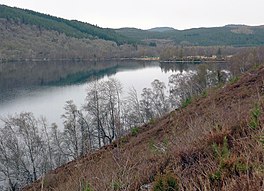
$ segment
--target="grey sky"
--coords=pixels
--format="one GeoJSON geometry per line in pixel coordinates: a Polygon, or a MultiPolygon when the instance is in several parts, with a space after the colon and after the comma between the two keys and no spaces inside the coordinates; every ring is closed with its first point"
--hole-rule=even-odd
{"type": "Polygon", "coordinates": [[[94,24],[103,27],[115,28],[126,27],[133,27],[147,29],[155,27],[166,26],[173,27],[177,29],[183,29],[199,27],[220,26],[228,24],[264,25],[264,0],[177,0],[164,0],[160,1],[154,0],[132,0],[128,1],[124,0],[76,0],[72,1],[60,0],[0,0],[0,4],[29,9],[68,19],[74,19],[94,24]]]}

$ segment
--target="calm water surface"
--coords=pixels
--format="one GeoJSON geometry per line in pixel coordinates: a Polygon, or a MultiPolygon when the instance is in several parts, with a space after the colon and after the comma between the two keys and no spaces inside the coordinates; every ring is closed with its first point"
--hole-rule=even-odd
{"type": "Polygon", "coordinates": [[[11,69],[7,70],[8,66],[2,66],[0,69],[0,117],[5,117],[9,115],[19,114],[21,112],[32,112],[37,117],[44,116],[48,121],[48,123],[56,123],[62,126],[62,121],[61,116],[64,112],[63,108],[66,101],[73,100],[76,105],[80,107],[84,104],[86,95],[86,89],[89,83],[95,79],[106,80],[111,77],[118,79],[123,84],[124,97],[130,88],[134,87],[140,94],[143,88],[151,86],[151,82],[157,79],[164,82],[167,87],[169,75],[179,72],[184,72],[195,69],[195,65],[160,64],[159,62],[122,62],[120,63],[112,62],[100,64],[94,63],[92,67],[90,63],[59,63],[59,67],[57,63],[34,63],[33,68],[31,63],[28,64],[32,69],[24,69],[28,65],[18,63],[14,64],[11,69]],[[108,69],[104,69],[106,65],[108,69]]]}

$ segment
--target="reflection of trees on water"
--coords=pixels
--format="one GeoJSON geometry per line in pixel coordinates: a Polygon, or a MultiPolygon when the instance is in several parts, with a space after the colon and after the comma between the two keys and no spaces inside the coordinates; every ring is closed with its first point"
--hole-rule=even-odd
{"type": "MultiPolygon", "coordinates": [[[[117,72],[131,70],[136,70],[141,69],[147,67],[160,67],[163,73],[172,72],[179,72],[181,73],[191,71],[196,71],[202,64],[180,63],[172,62],[163,63],[165,62],[160,63],[155,61],[150,62],[148,61],[129,61],[124,61],[92,62],[78,61],[58,61],[36,62],[20,62],[4,63],[0,63],[0,89],[2,93],[12,90],[35,87],[39,86],[48,85],[52,85],[58,86],[63,85],[67,85],[79,83],[83,83],[97,79],[103,78],[105,76],[111,76],[116,74],[117,72]]],[[[209,63],[208,66],[209,70],[220,70],[227,68],[225,63],[209,63]]]]}
{"type": "Polygon", "coordinates": [[[207,67],[210,70],[221,70],[225,69],[229,70],[229,66],[231,65],[226,62],[215,62],[199,63],[181,62],[162,62],[161,61],[160,66],[163,72],[167,73],[168,72],[178,72],[183,73],[183,71],[193,71],[197,70],[198,67],[202,65],[207,67]]]}
{"type": "Polygon", "coordinates": [[[116,74],[116,72],[124,70],[131,70],[138,69],[151,66],[152,65],[158,65],[158,63],[148,62],[122,61],[95,62],[76,61],[50,61],[46,62],[22,62],[4,63],[0,63],[0,90],[11,89],[21,87],[25,87],[47,85],[63,85],[68,84],[79,83],[96,78],[101,78],[105,76],[105,75],[110,76],[116,74]]]}
{"type": "Polygon", "coordinates": [[[68,84],[81,83],[89,80],[101,78],[105,76],[110,76],[115,74],[119,71],[128,70],[135,70],[147,67],[155,67],[160,66],[162,71],[166,73],[170,71],[174,72],[178,71],[182,72],[186,70],[194,70],[197,66],[193,64],[183,63],[166,63],[139,61],[114,61],[102,62],[68,61],[49,61],[45,62],[23,62],[1,63],[0,66],[0,90],[11,89],[21,87],[25,87],[47,85],[63,85],[68,84]]]}
{"type": "Polygon", "coordinates": [[[192,70],[196,70],[197,65],[195,64],[186,63],[182,62],[162,62],[161,61],[160,66],[163,72],[167,73],[168,72],[178,72],[178,70],[181,74],[183,71],[192,70]]]}

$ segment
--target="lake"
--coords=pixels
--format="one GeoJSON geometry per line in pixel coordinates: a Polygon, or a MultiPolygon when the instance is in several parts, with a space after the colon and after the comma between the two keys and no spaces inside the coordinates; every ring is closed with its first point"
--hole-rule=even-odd
{"type": "Polygon", "coordinates": [[[157,79],[168,85],[168,79],[170,75],[180,72],[184,73],[196,69],[197,65],[190,64],[161,63],[154,61],[149,62],[137,61],[86,62],[68,61],[59,61],[57,62],[28,62],[6,63],[0,64],[0,117],[4,118],[10,115],[18,114],[21,112],[32,112],[37,118],[41,116],[45,117],[49,123],[57,123],[60,127],[62,123],[61,115],[65,112],[63,108],[66,101],[73,100],[76,105],[80,107],[84,104],[86,95],[86,87],[94,80],[105,80],[111,77],[118,79],[122,83],[123,87],[124,97],[130,88],[134,87],[140,95],[143,88],[151,86],[151,82],[157,79]]]}

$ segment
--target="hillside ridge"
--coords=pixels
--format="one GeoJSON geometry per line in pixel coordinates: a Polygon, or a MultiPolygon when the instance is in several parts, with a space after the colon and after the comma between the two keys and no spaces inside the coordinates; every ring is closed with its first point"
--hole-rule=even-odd
{"type": "Polygon", "coordinates": [[[196,188],[213,190],[217,189],[232,190],[263,190],[262,180],[264,173],[258,170],[263,160],[263,148],[260,141],[255,140],[261,137],[264,121],[264,81],[264,66],[255,71],[247,72],[238,80],[216,90],[209,91],[207,96],[197,98],[185,108],[178,109],[163,117],[141,127],[136,135],[130,134],[100,149],[77,160],[68,163],[50,172],[42,179],[23,189],[28,190],[73,190],[89,188],[93,190],[113,190],[113,183],[117,183],[120,190],[138,190],[144,187],[153,187],[157,182],[159,175],[173,174],[180,190],[184,189],[191,190],[196,188]],[[262,114],[258,117],[258,125],[254,128],[250,128],[251,114],[257,104],[262,114]],[[229,155],[219,155],[221,160],[213,153],[220,149],[224,149],[224,144],[229,155]],[[253,145],[254,151],[250,150],[253,145]]]}
{"type": "Polygon", "coordinates": [[[37,12],[30,10],[11,7],[4,5],[0,5],[0,18],[4,18],[8,20],[13,20],[14,22],[18,22],[23,24],[34,25],[40,28],[43,28],[49,30],[53,30],[62,33],[66,34],[67,36],[79,38],[98,38],[113,41],[119,44],[129,43],[133,41],[123,36],[118,34],[112,29],[107,28],[103,28],[87,23],[75,20],[69,20],[49,15],[37,12]]]}
{"type": "Polygon", "coordinates": [[[258,26],[236,25],[228,25],[221,27],[203,27],[181,30],[171,29],[173,30],[160,30],[157,28],[159,30],[144,30],[133,28],[124,28],[116,29],[116,32],[125,36],[138,40],[143,40],[154,39],[159,40],[163,39],[170,40],[178,44],[190,46],[219,46],[228,45],[237,47],[250,46],[259,46],[264,44],[263,38],[264,36],[264,30],[263,26],[258,26]]]}
{"type": "Polygon", "coordinates": [[[119,29],[103,28],[87,23],[75,20],[69,20],[29,10],[6,6],[7,5],[0,5],[0,18],[17,23],[37,26],[41,31],[41,28],[62,33],[70,37],[94,39],[101,39],[114,42],[120,45],[128,43],[129,44],[144,44],[144,41],[150,39],[169,40],[179,45],[198,46],[234,46],[238,47],[259,46],[264,44],[264,30],[263,26],[258,26],[236,25],[232,24],[221,27],[202,27],[183,30],[179,30],[169,27],[156,27],[148,30],[144,30],[135,28],[121,28],[119,29]]]}

